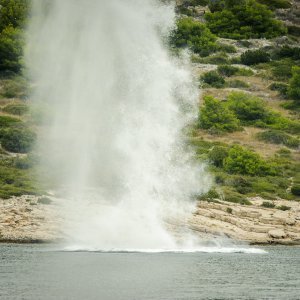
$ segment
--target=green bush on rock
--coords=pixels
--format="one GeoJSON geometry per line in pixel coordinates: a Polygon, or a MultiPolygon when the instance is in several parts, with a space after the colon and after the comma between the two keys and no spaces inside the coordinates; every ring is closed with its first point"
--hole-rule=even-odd
{"type": "Polygon", "coordinates": [[[232,132],[240,129],[239,125],[239,121],[234,114],[234,113],[227,108],[226,105],[217,99],[211,96],[205,96],[204,99],[204,106],[200,109],[199,124],[200,128],[209,130],[213,133],[232,132]]]}
{"type": "Polygon", "coordinates": [[[257,49],[259,50],[248,50],[241,55],[241,63],[245,65],[253,65],[261,63],[265,63],[270,61],[270,55],[265,51],[261,49],[257,49]]]}
{"type": "Polygon", "coordinates": [[[288,91],[288,95],[293,99],[296,100],[300,100],[300,67],[296,66],[295,65],[292,69],[292,77],[289,83],[288,91]]]}
{"type": "Polygon", "coordinates": [[[218,72],[214,71],[210,71],[205,73],[201,76],[200,80],[206,84],[212,87],[219,88],[220,88],[224,87],[225,83],[225,80],[218,72]]]}
{"type": "Polygon", "coordinates": [[[237,174],[241,174],[253,176],[272,175],[276,174],[275,168],[269,163],[260,158],[258,154],[252,151],[246,149],[237,145],[232,147],[229,151],[227,156],[224,161],[224,169],[229,173],[237,174]]]}
{"type": "Polygon", "coordinates": [[[32,148],[36,138],[36,135],[30,130],[26,128],[6,128],[0,130],[0,136],[1,146],[6,150],[11,152],[20,153],[25,153],[29,152],[32,148]]]}
{"type": "Polygon", "coordinates": [[[287,31],[282,22],[275,19],[273,12],[263,5],[254,0],[230,0],[216,1],[211,0],[209,6],[211,9],[211,13],[207,13],[205,16],[208,26],[212,32],[223,38],[241,39],[258,38],[272,38],[286,33],[287,31]]]}
{"type": "Polygon", "coordinates": [[[206,56],[213,52],[217,51],[216,37],[207,27],[206,25],[198,21],[196,21],[191,18],[182,18],[177,21],[177,27],[171,34],[171,45],[178,48],[190,48],[194,52],[202,56],[206,56]]]}

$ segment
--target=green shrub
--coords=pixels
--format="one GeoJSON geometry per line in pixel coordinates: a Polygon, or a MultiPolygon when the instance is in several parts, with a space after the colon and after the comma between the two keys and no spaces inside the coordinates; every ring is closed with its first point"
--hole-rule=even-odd
{"type": "Polygon", "coordinates": [[[232,214],[233,213],[233,209],[229,207],[227,207],[226,210],[227,213],[232,214]]]}
{"type": "Polygon", "coordinates": [[[22,122],[18,119],[13,117],[7,116],[0,116],[0,128],[9,127],[15,126],[21,123],[22,122]]]}
{"type": "Polygon", "coordinates": [[[0,0],[0,4],[1,8],[0,13],[0,32],[9,26],[16,28],[19,27],[23,27],[26,22],[29,10],[29,1],[27,0],[0,0]]]}
{"type": "Polygon", "coordinates": [[[232,147],[229,151],[227,156],[224,161],[224,169],[229,173],[246,175],[255,176],[272,175],[276,174],[276,172],[272,165],[261,159],[259,155],[256,153],[241,147],[237,145],[232,147]]]}
{"type": "Polygon", "coordinates": [[[270,55],[265,51],[261,49],[257,49],[259,50],[248,50],[241,55],[241,63],[245,65],[253,65],[261,63],[265,63],[270,61],[270,55]]]}
{"type": "Polygon", "coordinates": [[[219,53],[214,54],[207,57],[202,57],[192,56],[192,62],[197,63],[209,64],[220,65],[227,64],[229,63],[229,59],[227,54],[223,52],[219,52],[219,53]]]}
{"type": "Polygon", "coordinates": [[[288,85],[284,83],[281,83],[275,82],[273,83],[269,86],[270,90],[274,91],[278,91],[278,92],[282,97],[286,97],[288,92],[288,85]]]}
{"type": "Polygon", "coordinates": [[[217,69],[218,73],[223,76],[229,77],[235,75],[239,70],[239,68],[229,65],[219,65],[217,69]]]}
{"type": "Polygon", "coordinates": [[[291,209],[291,207],[283,205],[276,207],[278,209],[283,211],[287,211],[291,209]]]}
{"type": "Polygon", "coordinates": [[[237,1],[229,0],[225,0],[220,2],[210,1],[211,12],[205,15],[208,26],[212,32],[221,37],[227,38],[238,39],[261,38],[271,38],[285,34],[287,31],[282,22],[275,19],[273,13],[265,6],[256,2],[255,0],[243,0],[237,1]]]}
{"type": "Polygon", "coordinates": [[[290,1],[288,0],[258,0],[258,2],[267,6],[272,9],[286,9],[291,7],[292,6],[290,1]]]}
{"type": "Polygon", "coordinates": [[[291,193],[296,196],[300,196],[300,185],[294,185],[291,189],[291,193]]]}
{"type": "Polygon", "coordinates": [[[23,50],[24,42],[22,31],[18,29],[11,27],[6,27],[0,34],[0,72],[9,71],[16,73],[20,72],[22,65],[23,50]]]}
{"type": "Polygon", "coordinates": [[[273,59],[277,59],[290,58],[294,60],[299,60],[300,58],[300,47],[293,47],[286,45],[283,46],[283,47],[275,49],[273,56],[273,59]]]}
{"type": "Polygon", "coordinates": [[[269,208],[275,208],[275,204],[273,204],[273,203],[268,201],[264,201],[261,205],[262,207],[269,208]]]}
{"type": "Polygon", "coordinates": [[[29,107],[27,105],[19,103],[13,103],[5,106],[2,110],[3,112],[15,115],[17,115],[21,116],[25,114],[29,111],[29,107]]]}
{"type": "Polygon", "coordinates": [[[292,69],[292,77],[289,83],[288,91],[288,95],[293,99],[296,100],[300,100],[300,67],[296,66],[295,65],[292,69]]]}
{"type": "Polygon", "coordinates": [[[267,130],[269,131],[262,132],[257,134],[257,138],[260,140],[270,143],[275,144],[281,144],[286,145],[286,146],[291,148],[295,148],[299,147],[300,143],[300,140],[289,135],[281,131],[275,130],[267,130]]]}
{"type": "Polygon", "coordinates": [[[232,189],[233,188],[227,187],[223,187],[224,201],[235,203],[243,205],[251,205],[252,203],[248,200],[244,197],[246,196],[240,194],[232,189]]]}
{"type": "Polygon", "coordinates": [[[210,191],[205,194],[200,196],[198,199],[201,200],[213,199],[217,199],[219,198],[219,194],[213,187],[210,191]]]}
{"type": "Polygon", "coordinates": [[[230,80],[226,82],[227,86],[232,88],[236,88],[245,89],[251,87],[247,83],[243,81],[238,79],[233,79],[235,80],[230,80]]]}
{"type": "Polygon", "coordinates": [[[273,61],[271,64],[271,66],[272,78],[276,80],[288,81],[292,76],[292,70],[294,63],[292,59],[288,58],[277,61],[273,61]]]}
{"type": "Polygon", "coordinates": [[[237,51],[236,47],[232,45],[219,43],[218,46],[218,50],[222,52],[231,53],[237,53],[237,51]]]}
{"type": "Polygon", "coordinates": [[[28,85],[25,79],[21,77],[16,77],[14,78],[9,80],[5,80],[3,83],[3,86],[1,90],[1,96],[5,97],[6,98],[26,98],[28,93],[28,85]]]}
{"type": "Polygon", "coordinates": [[[239,176],[230,176],[232,177],[228,180],[227,184],[234,187],[236,191],[243,195],[246,194],[251,193],[252,189],[253,189],[252,184],[252,183],[247,177],[238,175],[239,176]]]}
{"type": "Polygon", "coordinates": [[[210,152],[208,154],[208,158],[212,164],[216,166],[217,167],[222,168],[224,164],[224,160],[228,155],[228,150],[226,147],[220,146],[214,146],[210,152]]]}
{"type": "Polygon", "coordinates": [[[205,73],[200,77],[201,81],[211,86],[216,88],[220,88],[224,87],[225,83],[225,79],[215,71],[210,71],[205,73]]]}
{"type": "Polygon", "coordinates": [[[177,21],[177,28],[171,34],[171,45],[172,45],[178,48],[190,48],[194,52],[202,56],[206,56],[213,52],[217,51],[216,36],[212,34],[205,24],[199,22],[191,18],[182,18],[177,21]]]}
{"type": "Polygon", "coordinates": [[[29,152],[32,148],[36,138],[36,136],[31,130],[24,128],[7,128],[5,129],[1,129],[0,132],[0,136],[1,146],[6,150],[11,152],[20,153],[25,153],[29,152]]]}
{"type": "Polygon", "coordinates": [[[211,96],[205,96],[204,99],[204,104],[200,111],[199,124],[201,128],[210,130],[217,133],[224,132],[231,132],[239,130],[239,121],[231,111],[220,101],[211,96]]]}
{"type": "Polygon", "coordinates": [[[239,68],[236,74],[236,75],[241,76],[250,76],[254,75],[254,73],[251,69],[243,68],[239,68]]]}
{"type": "Polygon", "coordinates": [[[264,120],[269,117],[269,113],[265,106],[264,102],[261,99],[246,93],[240,92],[233,92],[228,95],[227,100],[229,109],[233,111],[240,121],[241,120],[244,124],[252,124],[258,120],[264,120]]]}
{"type": "Polygon", "coordinates": [[[300,26],[294,25],[288,25],[287,27],[288,31],[288,35],[289,34],[296,37],[300,37],[300,26]]]}

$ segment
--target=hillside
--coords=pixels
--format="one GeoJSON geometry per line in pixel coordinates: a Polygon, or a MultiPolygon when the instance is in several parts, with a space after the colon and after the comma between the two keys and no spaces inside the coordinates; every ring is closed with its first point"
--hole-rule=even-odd
{"type": "MultiPolygon", "coordinates": [[[[181,55],[181,51],[189,50],[195,77],[202,92],[199,101],[199,120],[189,126],[187,140],[195,151],[196,158],[207,165],[207,169],[214,177],[214,185],[206,195],[197,195],[198,208],[190,222],[193,230],[213,234],[220,234],[254,243],[300,243],[300,57],[300,2],[283,0],[260,1],[248,0],[243,1],[227,0],[214,1],[202,0],[177,0],[178,26],[170,35],[170,46],[174,55],[181,55]]],[[[1,1],[3,7],[12,5],[11,10],[1,10],[2,20],[6,20],[6,24],[0,23],[0,75],[0,140],[1,144],[0,163],[0,189],[1,207],[12,201],[14,210],[9,221],[5,218],[0,219],[0,238],[5,235],[5,240],[13,240],[13,234],[7,233],[13,221],[16,227],[28,226],[27,222],[16,223],[14,219],[31,218],[30,210],[48,210],[48,202],[39,201],[46,193],[49,183],[37,182],[38,154],[32,151],[41,122],[43,113],[33,107],[29,110],[30,98],[30,85],[24,73],[22,33],[27,16],[28,1],[1,1]],[[24,195],[32,195],[34,200],[24,203],[24,195]],[[18,198],[22,204],[19,211],[17,206],[18,198]],[[24,205],[28,210],[24,216],[24,205]]],[[[43,240],[42,236],[35,238],[20,229],[20,240],[43,240]]]]}

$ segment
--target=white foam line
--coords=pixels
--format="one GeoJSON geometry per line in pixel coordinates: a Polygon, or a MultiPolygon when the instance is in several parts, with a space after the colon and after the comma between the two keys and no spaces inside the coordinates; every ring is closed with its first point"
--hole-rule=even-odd
{"type": "Polygon", "coordinates": [[[269,253],[262,249],[257,248],[227,247],[204,247],[188,249],[98,249],[92,248],[86,249],[88,248],[72,247],[68,247],[61,250],[67,252],[91,252],[114,253],[151,253],[155,254],[162,253],[180,253],[184,254],[191,253],[226,253],[228,254],[233,253],[256,254],[264,254],[269,253]]]}

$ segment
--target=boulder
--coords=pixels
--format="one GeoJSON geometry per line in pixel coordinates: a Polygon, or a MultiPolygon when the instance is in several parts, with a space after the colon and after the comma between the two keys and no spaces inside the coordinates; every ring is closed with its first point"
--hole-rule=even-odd
{"type": "Polygon", "coordinates": [[[287,234],[281,229],[272,229],[274,230],[270,230],[268,233],[268,234],[271,238],[280,239],[287,237],[287,234]]]}

